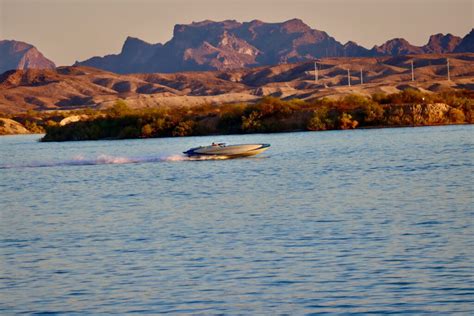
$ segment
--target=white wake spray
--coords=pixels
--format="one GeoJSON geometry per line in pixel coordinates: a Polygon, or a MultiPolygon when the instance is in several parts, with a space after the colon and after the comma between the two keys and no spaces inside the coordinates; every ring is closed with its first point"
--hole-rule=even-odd
{"type": "Polygon", "coordinates": [[[170,162],[193,161],[218,160],[229,159],[226,156],[190,157],[183,155],[165,155],[155,156],[133,157],[115,156],[102,154],[94,158],[87,158],[82,155],[75,156],[71,160],[48,162],[34,162],[25,164],[11,165],[0,165],[0,169],[25,168],[53,167],[62,166],[87,166],[94,165],[117,164],[151,163],[155,162],[170,162]]]}

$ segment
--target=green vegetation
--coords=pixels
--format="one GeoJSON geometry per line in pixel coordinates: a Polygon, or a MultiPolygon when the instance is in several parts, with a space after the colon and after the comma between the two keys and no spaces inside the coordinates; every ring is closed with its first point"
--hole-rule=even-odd
{"type": "Polygon", "coordinates": [[[474,93],[470,91],[453,91],[429,94],[409,89],[395,94],[375,94],[370,97],[358,95],[349,95],[338,100],[324,98],[310,101],[303,101],[298,99],[284,100],[272,97],[266,97],[254,104],[226,104],[219,106],[213,105],[133,109],[129,108],[124,100],[118,100],[113,107],[106,110],[97,110],[69,111],[66,116],[75,115],[85,115],[87,119],[61,126],[57,123],[65,116],[58,112],[52,112],[48,114],[33,113],[26,121],[32,129],[43,129],[47,132],[42,141],[88,140],[163,137],[222,134],[255,133],[263,133],[297,131],[315,131],[377,127],[414,126],[473,123],[474,93]]]}

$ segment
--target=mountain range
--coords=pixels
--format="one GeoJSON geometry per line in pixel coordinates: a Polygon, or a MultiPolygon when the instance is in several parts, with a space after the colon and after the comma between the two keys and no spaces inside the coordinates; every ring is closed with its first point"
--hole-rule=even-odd
{"type": "Polygon", "coordinates": [[[465,52],[474,52],[474,29],[463,38],[449,34],[438,34],[432,35],[425,46],[415,46],[401,38],[392,39],[379,46],[375,46],[371,49],[365,48],[352,41],[343,44],[323,31],[313,29],[299,19],[294,19],[279,23],[267,23],[257,20],[242,23],[232,20],[217,22],[208,20],[189,24],[180,24],[175,26],[172,39],[164,44],[151,44],[134,37],[127,38],[120,53],[99,57],[94,57],[74,64],[88,66],[119,73],[170,73],[184,71],[224,70],[306,61],[327,57],[360,57],[393,56],[412,54],[465,52]]]}
{"type": "MultiPolygon", "coordinates": [[[[463,38],[449,34],[436,34],[431,36],[426,45],[416,46],[401,38],[392,39],[379,46],[368,49],[352,41],[343,44],[323,31],[313,29],[299,19],[294,19],[279,23],[267,23],[257,20],[242,23],[232,20],[217,22],[208,20],[186,24],[175,25],[172,39],[165,43],[150,44],[138,38],[127,37],[120,53],[98,57],[76,62],[77,66],[88,66],[121,74],[138,73],[171,73],[189,71],[227,70],[308,61],[321,58],[338,57],[362,57],[395,56],[414,54],[433,54],[474,52],[474,29],[463,38]]],[[[55,64],[40,53],[33,45],[13,40],[1,40],[0,45],[0,73],[13,69],[55,69],[55,64]]]]}

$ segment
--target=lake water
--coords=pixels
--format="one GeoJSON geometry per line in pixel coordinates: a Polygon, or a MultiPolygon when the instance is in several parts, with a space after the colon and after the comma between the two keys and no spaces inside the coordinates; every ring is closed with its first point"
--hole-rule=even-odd
{"type": "Polygon", "coordinates": [[[276,314],[345,313],[468,314],[474,312],[474,215],[473,206],[474,126],[458,126],[223,136],[88,142],[38,143],[38,135],[0,137],[0,314],[27,313],[111,313],[276,314]],[[245,159],[192,161],[179,154],[186,149],[213,141],[236,143],[259,142],[271,143],[272,147],[262,155],[245,159]]]}

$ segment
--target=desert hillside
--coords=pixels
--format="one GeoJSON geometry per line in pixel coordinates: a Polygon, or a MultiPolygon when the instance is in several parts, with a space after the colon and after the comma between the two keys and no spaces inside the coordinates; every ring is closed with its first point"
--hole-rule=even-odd
{"type": "Polygon", "coordinates": [[[265,96],[274,96],[284,99],[299,98],[305,100],[323,97],[339,97],[354,93],[368,95],[377,92],[393,93],[411,87],[425,92],[430,91],[436,92],[448,88],[474,90],[474,53],[460,53],[458,54],[430,54],[389,57],[341,58],[326,58],[317,60],[318,80],[315,80],[315,66],[313,62],[305,62],[247,69],[201,72],[137,74],[122,75],[93,68],[81,66],[61,67],[54,69],[39,70],[35,69],[10,71],[0,75],[0,112],[9,113],[17,113],[29,110],[56,110],[86,108],[108,108],[119,98],[126,100],[127,104],[134,108],[146,107],[212,104],[222,104],[234,102],[247,102],[260,99],[265,96]],[[451,81],[447,80],[446,58],[449,58],[451,81]],[[413,60],[415,81],[411,81],[411,64],[413,60]]]}

